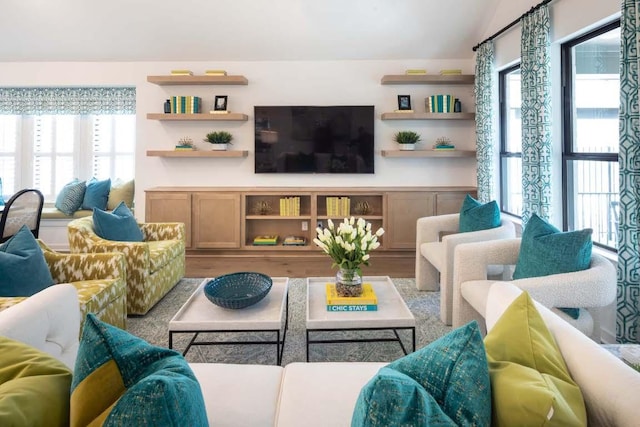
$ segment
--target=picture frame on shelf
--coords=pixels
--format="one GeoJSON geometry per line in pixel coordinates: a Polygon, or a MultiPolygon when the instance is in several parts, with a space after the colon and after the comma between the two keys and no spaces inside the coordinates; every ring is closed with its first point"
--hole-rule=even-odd
{"type": "Polygon", "coordinates": [[[217,95],[215,96],[214,105],[214,111],[226,112],[227,110],[227,106],[228,96],[226,95],[217,95]]]}
{"type": "Polygon", "coordinates": [[[411,102],[410,95],[398,95],[398,110],[403,111],[411,110],[411,102]]]}

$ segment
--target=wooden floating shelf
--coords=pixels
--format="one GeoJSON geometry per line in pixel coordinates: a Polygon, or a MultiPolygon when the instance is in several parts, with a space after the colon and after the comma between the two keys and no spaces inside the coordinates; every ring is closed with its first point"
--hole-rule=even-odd
{"type": "Polygon", "coordinates": [[[395,158],[403,157],[407,158],[414,157],[461,157],[476,158],[476,151],[468,150],[412,150],[414,151],[406,150],[381,150],[382,157],[397,157],[395,158]]]}
{"type": "Polygon", "coordinates": [[[382,113],[381,118],[383,120],[452,120],[475,120],[475,113],[401,113],[389,112],[387,113],[382,113]]]}
{"type": "Polygon", "coordinates": [[[191,151],[187,150],[147,150],[146,155],[152,157],[190,158],[233,158],[248,157],[248,150],[237,151],[229,150],[215,150],[207,151],[195,150],[191,151]]]}
{"type": "Polygon", "coordinates": [[[147,81],[154,84],[161,85],[248,85],[248,79],[241,75],[214,76],[204,75],[164,75],[162,76],[147,76],[147,81]]]}
{"type": "Polygon", "coordinates": [[[381,80],[381,85],[392,84],[427,84],[454,85],[473,84],[475,81],[475,75],[430,75],[426,74],[424,75],[384,75],[381,80]]]}
{"type": "Polygon", "coordinates": [[[148,113],[146,118],[151,120],[174,121],[248,121],[248,115],[241,113],[213,114],[204,113],[194,114],[178,114],[156,113],[148,113]]]}

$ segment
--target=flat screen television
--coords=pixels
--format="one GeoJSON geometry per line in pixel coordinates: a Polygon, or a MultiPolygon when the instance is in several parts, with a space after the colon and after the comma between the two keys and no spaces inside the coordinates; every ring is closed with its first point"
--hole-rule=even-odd
{"type": "Polygon", "coordinates": [[[255,173],[309,173],[374,174],[374,106],[254,106],[255,130],[255,173]]]}

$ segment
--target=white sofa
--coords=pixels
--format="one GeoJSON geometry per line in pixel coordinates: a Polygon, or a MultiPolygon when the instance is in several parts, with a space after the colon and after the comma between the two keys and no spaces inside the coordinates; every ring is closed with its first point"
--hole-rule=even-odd
{"type": "MultiPolygon", "coordinates": [[[[258,365],[208,364],[190,364],[200,383],[203,393],[210,424],[217,426],[349,426],[355,402],[361,388],[384,364],[380,363],[291,363],[285,367],[258,365]]],[[[544,307],[538,306],[557,341],[573,377],[580,386],[586,400],[590,426],[638,426],[638,417],[636,411],[640,404],[640,375],[621,361],[586,337],[544,307]]],[[[0,334],[22,341],[49,353],[73,367],[78,344],[79,310],[74,287],[65,285],[51,287],[0,313],[0,334]]],[[[521,291],[506,282],[493,286],[487,300],[487,327],[490,329],[502,312],[521,291]]]]}

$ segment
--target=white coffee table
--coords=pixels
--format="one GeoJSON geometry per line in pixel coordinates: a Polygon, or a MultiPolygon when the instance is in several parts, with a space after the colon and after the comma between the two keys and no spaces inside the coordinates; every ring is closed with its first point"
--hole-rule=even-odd
{"type": "Polygon", "coordinates": [[[412,351],[415,351],[415,318],[409,309],[393,283],[388,276],[363,276],[363,283],[371,283],[378,299],[378,311],[350,312],[329,312],[326,308],[325,288],[327,283],[335,283],[335,277],[312,277],[307,279],[306,347],[306,358],[309,362],[309,344],[356,342],[382,342],[393,341],[399,343],[404,353],[408,353],[402,340],[398,334],[398,330],[410,330],[412,339],[412,351]],[[311,334],[315,332],[350,331],[390,330],[394,332],[395,338],[376,338],[324,340],[312,339],[311,334]]]}
{"type": "Polygon", "coordinates": [[[288,277],[272,277],[273,285],[266,297],[254,305],[241,309],[226,309],[218,306],[209,301],[204,293],[204,286],[212,279],[208,278],[203,281],[171,320],[168,327],[169,331],[169,348],[173,347],[173,335],[180,333],[189,333],[194,334],[183,353],[184,356],[193,345],[215,345],[276,344],[276,364],[281,364],[284,345],[288,324],[288,277]],[[276,340],[272,341],[195,341],[200,333],[231,333],[234,332],[274,332],[276,340]]]}

